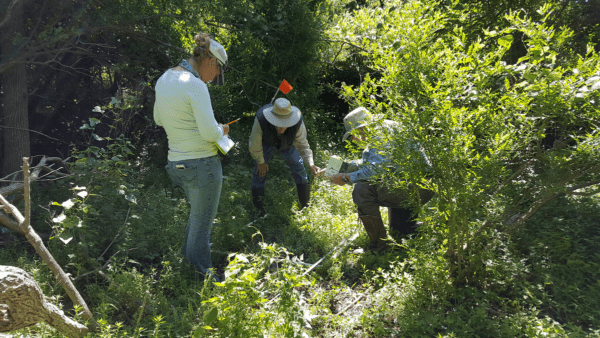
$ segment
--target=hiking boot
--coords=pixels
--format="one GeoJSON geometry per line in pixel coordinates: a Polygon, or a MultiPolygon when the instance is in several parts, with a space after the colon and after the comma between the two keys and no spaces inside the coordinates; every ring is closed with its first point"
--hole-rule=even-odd
{"type": "Polygon", "coordinates": [[[396,236],[400,233],[405,236],[412,234],[416,232],[416,221],[412,220],[412,210],[407,208],[388,208],[388,214],[389,226],[390,232],[394,232],[396,236]]]}
{"type": "Polygon", "coordinates": [[[297,184],[297,191],[301,210],[307,207],[309,203],[310,199],[310,185],[308,184],[297,184]]]}
{"type": "Polygon", "coordinates": [[[370,240],[370,244],[368,249],[372,251],[379,252],[387,249],[388,245],[386,241],[387,233],[382,220],[381,216],[366,216],[359,216],[359,220],[360,219],[370,240]]]}
{"type": "Polygon", "coordinates": [[[252,188],[251,193],[252,191],[252,201],[255,208],[257,209],[258,213],[258,218],[263,217],[265,214],[264,204],[263,199],[265,195],[265,191],[264,187],[260,188],[252,188]]]}

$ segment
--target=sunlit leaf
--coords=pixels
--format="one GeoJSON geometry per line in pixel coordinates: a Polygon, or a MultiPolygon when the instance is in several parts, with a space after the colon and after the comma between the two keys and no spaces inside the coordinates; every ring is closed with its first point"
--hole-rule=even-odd
{"type": "Polygon", "coordinates": [[[52,221],[56,223],[60,223],[64,221],[66,219],[66,215],[63,213],[60,214],[60,215],[52,219],[52,221]]]}
{"type": "Polygon", "coordinates": [[[129,194],[125,196],[125,199],[130,202],[136,204],[137,204],[137,202],[136,198],[133,194],[129,194]]]}
{"type": "Polygon", "coordinates": [[[74,206],[74,203],[72,199],[70,199],[68,200],[63,202],[62,205],[65,209],[69,210],[70,209],[74,206]]]}
{"type": "Polygon", "coordinates": [[[217,320],[218,316],[218,310],[216,307],[212,307],[212,308],[204,313],[203,318],[204,323],[209,324],[210,324],[217,320]]]}
{"type": "Polygon", "coordinates": [[[510,48],[512,44],[513,40],[513,36],[511,35],[506,35],[504,36],[499,38],[498,41],[500,45],[506,48],[510,48]]]}
{"type": "Polygon", "coordinates": [[[65,233],[63,233],[59,236],[59,240],[65,244],[65,245],[69,243],[73,238],[74,237],[70,235],[65,233]]]}

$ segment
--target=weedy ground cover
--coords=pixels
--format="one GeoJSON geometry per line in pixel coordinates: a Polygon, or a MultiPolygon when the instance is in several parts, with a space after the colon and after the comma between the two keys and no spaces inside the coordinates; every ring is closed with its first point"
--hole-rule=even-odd
{"type": "MultiPolygon", "coordinates": [[[[598,282],[598,214],[600,204],[597,198],[564,198],[549,206],[510,240],[496,243],[495,257],[485,264],[491,276],[485,284],[454,286],[448,282],[447,259],[440,249],[444,242],[437,229],[424,225],[416,238],[405,239],[395,249],[381,255],[360,250],[369,242],[357,221],[350,195],[350,187],[333,187],[324,181],[313,181],[312,206],[299,212],[291,178],[284,163],[275,160],[267,188],[269,217],[251,223],[253,212],[247,188],[250,182],[250,169],[237,163],[225,168],[226,179],[213,234],[214,262],[225,280],[215,284],[203,281],[185,261],[180,253],[188,210],[183,194],[172,186],[160,169],[115,178],[97,167],[95,173],[40,187],[48,190],[37,196],[38,229],[54,229],[49,245],[56,258],[71,275],[102,325],[101,331],[91,335],[96,337],[259,336],[291,337],[310,336],[328,337],[351,336],[466,337],[492,334],[499,337],[532,336],[598,336],[599,309],[596,300],[600,289],[598,282]],[[327,259],[311,273],[303,274],[311,265],[356,231],[360,235],[334,258],[327,259]],[[74,226],[58,226],[74,217],[74,226]],[[82,199],[80,191],[91,192],[82,199]],[[55,219],[65,214],[62,223],[55,219]]],[[[0,258],[3,264],[19,266],[33,274],[49,297],[71,314],[77,316],[59,285],[46,267],[23,242],[5,242],[0,258]]],[[[46,325],[41,324],[20,332],[45,337],[60,336],[46,325]]]]}

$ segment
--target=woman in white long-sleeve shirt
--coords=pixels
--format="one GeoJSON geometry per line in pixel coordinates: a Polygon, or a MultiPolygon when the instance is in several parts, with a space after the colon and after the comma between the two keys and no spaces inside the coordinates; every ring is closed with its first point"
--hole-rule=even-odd
{"type": "Polygon", "coordinates": [[[211,274],[214,280],[219,280],[212,271],[210,251],[210,236],[212,224],[216,214],[222,186],[222,170],[216,142],[229,132],[229,126],[218,123],[215,119],[206,82],[211,81],[221,86],[224,82],[223,72],[227,62],[227,55],[223,47],[206,34],[200,33],[194,37],[196,46],[191,57],[182,61],[179,65],[166,71],[158,80],[155,88],[156,98],[154,109],[154,118],[156,123],[164,128],[167,134],[169,146],[167,170],[172,181],[183,188],[191,205],[190,215],[187,224],[183,254],[205,276],[211,274]]]}

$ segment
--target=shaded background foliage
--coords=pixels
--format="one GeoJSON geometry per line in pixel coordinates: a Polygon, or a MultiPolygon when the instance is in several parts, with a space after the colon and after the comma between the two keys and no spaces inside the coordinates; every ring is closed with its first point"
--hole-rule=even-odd
{"type": "MultiPolygon", "coordinates": [[[[108,120],[122,118],[130,122],[123,130],[125,137],[139,138],[140,143],[152,143],[148,136],[159,137],[160,133],[150,122],[153,97],[152,86],[162,72],[187,55],[193,34],[198,31],[206,31],[216,36],[228,48],[233,69],[228,75],[226,88],[213,89],[216,116],[221,121],[247,113],[251,114],[259,107],[270,100],[281,80],[285,78],[296,88],[287,96],[304,111],[311,128],[314,124],[316,134],[329,135],[327,126],[339,122],[349,107],[336,96],[340,83],[359,84],[367,73],[377,76],[364,62],[356,45],[349,41],[333,41],[322,36],[336,14],[372,5],[367,1],[332,2],[322,1],[227,1],[220,2],[184,1],[82,1],[46,0],[41,2],[4,0],[0,5],[0,17],[5,18],[13,2],[23,6],[21,21],[26,24],[18,36],[3,35],[3,39],[10,43],[3,48],[0,74],[15,66],[27,68],[27,80],[26,107],[29,117],[28,129],[33,155],[55,155],[66,157],[70,148],[80,146],[86,142],[76,135],[77,128],[91,117],[108,120]],[[121,101],[134,96],[137,104],[124,116],[103,116],[91,111],[93,106],[107,106],[113,96],[121,101]]],[[[463,28],[471,40],[481,35],[483,31],[504,24],[503,14],[513,10],[534,14],[543,1],[530,1],[440,2],[435,6],[447,6],[468,14],[468,25],[463,28]]],[[[583,1],[560,1],[551,23],[557,26],[568,26],[575,30],[575,51],[582,52],[589,39],[598,41],[598,0],[583,1]]],[[[515,43],[508,56],[513,64],[524,52],[521,44],[515,43]]],[[[4,158],[7,150],[0,146],[0,157],[4,158]]],[[[450,14],[446,27],[452,27],[453,20],[450,14]]],[[[372,6],[383,6],[384,2],[373,1],[372,6]]],[[[325,137],[325,142],[330,143],[336,137],[325,137]]],[[[4,125],[0,132],[14,127],[4,125]]]]}
{"type": "MultiPolygon", "coordinates": [[[[210,32],[227,47],[233,71],[228,73],[226,88],[213,89],[215,115],[220,122],[252,112],[271,100],[279,83],[285,78],[296,88],[288,97],[298,106],[315,105],[319,91],[318,78],[318,47],[321,41],[322,24],[316,11],[320,2],[290,1],[225,2],[171,1],[46,1],[41,4],[20,0],[25,5],[22,20],[29,23],[24,34],[31,37],[27,39],[4,36],[12,41],[15,50],[4,50],[0,72],[17,63],[28,68],[27,107],[31,122],[28,128],[40,133],[31,133],[33,155],[68,156],[69,148],[85,146],[85,141],[77,137],[77,129],[91,117],[105,120],[121,119],[120,123],[128,123],[120,130],[127,137],[134,139],[136,144],[149,143],[162,136],[160,130],[153,129],[151,121],[154,83],[163,71],[186,56],[191,47],[191,38],[198,31],[210,32]],[[121,117],[91,111],[96,106],[107,106],[111,101],[122,106],[134,99],[128,110],[120,111],[121,117]]],[[[305,114],[310,120],[311,110],[305,108],[305,114]]],[[[244,123],[252,124],[251,117],[244,123]]]]}

